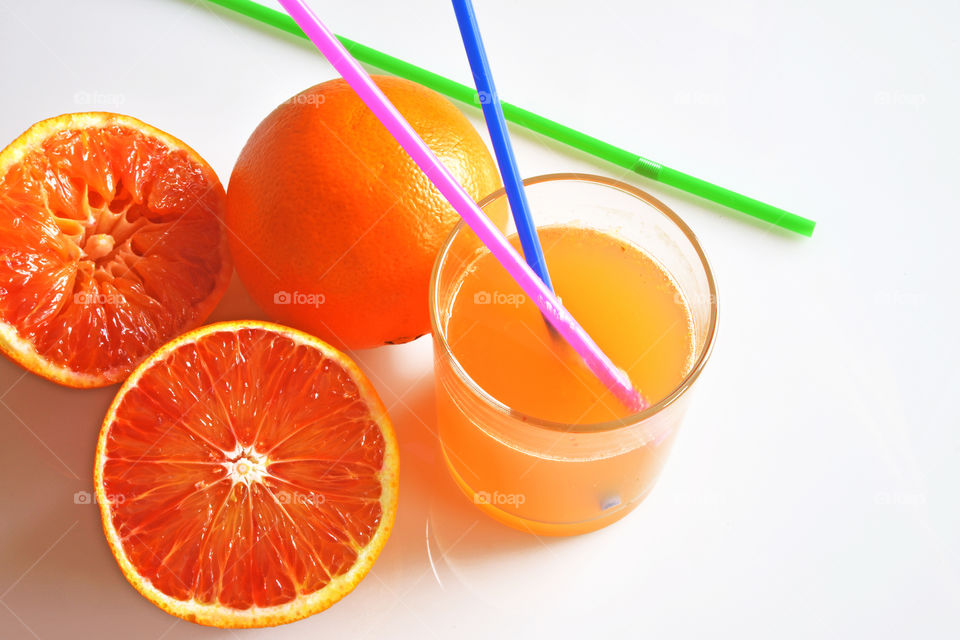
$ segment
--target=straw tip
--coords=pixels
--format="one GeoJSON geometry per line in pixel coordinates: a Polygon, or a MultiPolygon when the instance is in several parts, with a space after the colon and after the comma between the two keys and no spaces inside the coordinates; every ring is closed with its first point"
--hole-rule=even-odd
{"type": "Polygon", "coordinates": [[[610,388],[614,393],[619,401],[627,408],[633,412],[637,413],[646,410],[651,405],[643,395],[632,383],[627,373],[621,369],[617,369],[615,382],[610,388]]]}
{"type": "Polygon", "coordinates": [[[630,387],[631,388],[624,393],[620,399],[627,408],[634,412],[641,412],[649,408],[650,404],[646,399],[637,389],[630,387]]]}

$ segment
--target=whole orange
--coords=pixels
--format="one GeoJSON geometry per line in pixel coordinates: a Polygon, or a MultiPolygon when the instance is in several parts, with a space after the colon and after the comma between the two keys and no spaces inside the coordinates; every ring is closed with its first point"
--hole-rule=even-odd
{"type": "MultiPolygon", "coordinates": [[[[237,272],[252,297],[272,319],[309,332],[339,346],[352,349],[409,341],[429,331],[428,300],[429,277],[437,252],[460,217],[342,78],[314,86],[282,103],[258,125],[241,152],[229,182],[226,219],[237,272]]],[[[499,173],[481,137],[466,117],[447,99],[411,81],[376,75],[375,82],[476,201],[500,187],[499,173]]]]}

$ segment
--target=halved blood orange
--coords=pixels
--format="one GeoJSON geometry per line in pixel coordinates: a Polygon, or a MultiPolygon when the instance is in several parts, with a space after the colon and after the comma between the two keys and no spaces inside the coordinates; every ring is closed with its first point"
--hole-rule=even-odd
{"type": "Polygon", "coordinates": [[[185,334],[159,349],[134,371],[121,388],[104,421],[97,448],[94,483],[107,540],[125,576],[147,598],[170,613],[198,623],[222,627],[259,627],[289,622],[322,611],[351,591],[368,572],[389,537],[397,506],[398,448],[389,417],[369,381],[346,356],[313,336],[271,323],[247,321],[213,324],[185,334]]]}
{"type": "Polygon", "coordinates": [[[201,323],[223,295],[232,269],[221,219],[226,195],[213,169],[183,142],[132,117],[107,113],[77,113],[40,121],[0,152],[0,350],[25,368],[62,384],[77,387],[103,386],[120,381],[148,354],[174,336],[201,323]]]}

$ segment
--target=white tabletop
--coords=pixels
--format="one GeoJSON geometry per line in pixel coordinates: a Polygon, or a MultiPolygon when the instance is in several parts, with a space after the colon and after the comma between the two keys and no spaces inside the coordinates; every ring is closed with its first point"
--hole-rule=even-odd
{"type": "MultiPolygon", "coordinates": [[[[437,457],[429,340],[356,354],[391,410],[402,448],[401,496],[396,528],[374,570],[350,596],[323,614],[280,628],[233,634],[201,628],[162,613],[126,583],[106,546],[95,506],[75,503],[75,493],[90,491],[96,434],[115,388],[79,392],[56,386],[0,360],[2,524],[0,534],[0,635],[4,638],[460,638],[520,637],[955,638],[960,634],[960,508],[960,423],[955,406],[959,359],[956,242],[960,229],[955,185],[960,168],[957,3],[803,2],[791,8],[750,0],[669,3],[476,0],[501,97],[668,165],[818,220],[813,240],[790,235],[516,130],[515,141],[523,175],[582,170],[634,182],[671,205],[697,232],[719,277],[722,322],[716,348],[660,485],[632,515],[605,530],[572,539],[540,539],[504,528],[485,517],[455,491],[437,457]]],[[[132,114],[187,141],[211,162],[225,183],[247,135],[276,104],[308,86],[335,77],[328,63],[305,43],[253,25],[201,0],[1,1],[0,6],[0,146],[42,118],[69,111],[112,110],[132,114]]],[[[438,0],[313,2],[315,9],[339,33],[467,83],[471,79],[450,5],[438,0]]],[[[239,286],[234,286],[213,319],[260,316],[239,286]]]]}

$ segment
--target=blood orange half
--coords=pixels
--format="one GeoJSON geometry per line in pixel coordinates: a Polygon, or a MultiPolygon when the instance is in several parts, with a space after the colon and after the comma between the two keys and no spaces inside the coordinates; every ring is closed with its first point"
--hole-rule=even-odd
{"type": "Polygon", "coordinates": [[[62,384],[77,387],[103,386],[120,381],[148,354],[174,336],[201,323],[223,295],[232,269],[221,219],[226,195],[213,169],[194,151],[177,139],[131,117],[106,113],[77,113],[40,121],[0,152],[0,351],[26,368],[62,384]]]}
{"type": "Polygon", "coordinates": [[[368,380],[345,355],[310,335],[278,325],[253,321],[212,324],[181,336],[158,350],[133,372],[118,393],[104,421],[97,449],[94,480],[107,540],[125,576],[147,598],[170,613],[198,623],[222,627],[258,627],[290,622],[323,610],[351,591],[370,569],[390,534],[397,505],[398,458],[396,441],[387,413],[368,380]]]}

